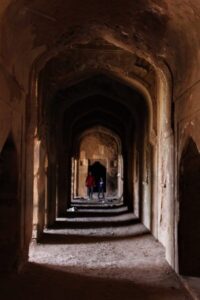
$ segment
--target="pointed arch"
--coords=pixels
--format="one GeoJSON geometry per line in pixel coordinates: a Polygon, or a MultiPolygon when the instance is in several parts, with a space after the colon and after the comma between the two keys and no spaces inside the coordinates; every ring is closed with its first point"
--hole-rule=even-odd
{"type": "Polygon", "coordinates": [[[12,132],[10,132],[8,136],[0,154],[0,218],[1,222],[0,239],[0,270],[10,271],[17,267],[18,262],[20,237],[19,236],[20,229],[19,226],[19,216],[18,181],[18,159],[17,152],[12,132]]]}
{"type": "Polygon", "coordinates": [[[194,140],[190,136],[187,141],[183,150],[181,159],[180,163],[179,178],[179,213],[178,236],[179,269],[179,272],[184,275],[191,276],[200,276],[200,262],[199,258],[200,248],[200,199],[199,197],[200,193],[200,154],[198,150],[197,146],[194,140]]]}

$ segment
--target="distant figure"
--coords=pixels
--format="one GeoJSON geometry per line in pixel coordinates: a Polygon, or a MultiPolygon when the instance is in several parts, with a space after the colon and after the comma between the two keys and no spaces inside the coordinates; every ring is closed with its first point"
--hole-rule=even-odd
{"type": "Polygon", "coordinates": [[[102,177],[100,177],[98,184],[98,199],[104,199],[104,182],[102,177]],[[102,195],[102,197],[99,196],[102,195]]]}
{"type": "Polygon", "coordinates": [[[95,179],[91,172],[89,172],[87,177],[86,180],[86,184],[85,182],[87,189],[87,194],[89,199],[92,199],[94,186],[95,186],[95,179]]]}

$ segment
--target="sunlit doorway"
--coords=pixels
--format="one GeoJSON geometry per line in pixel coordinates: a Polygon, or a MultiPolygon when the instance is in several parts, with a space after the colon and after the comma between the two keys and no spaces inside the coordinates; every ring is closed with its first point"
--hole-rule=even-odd
{"type": "Polygon", "coordinates": [[[87,191],[85,183],[88,173],[91,172],[95,179],[94,194],[93,196],[94,200],[98,198],[98,183],[101,177],[104,182],[104,187],[105,199],[110,200],[115,200],[115,203],[122,204],[123,202],[123,162],[120,139],[115,133],[108,129],[100,126],[96,126],[83,132],[78,139],[75,156],[72,159],[72,184],[71,182],[72,190],[72,203],[78,200],[87,201],[87,191]]]}

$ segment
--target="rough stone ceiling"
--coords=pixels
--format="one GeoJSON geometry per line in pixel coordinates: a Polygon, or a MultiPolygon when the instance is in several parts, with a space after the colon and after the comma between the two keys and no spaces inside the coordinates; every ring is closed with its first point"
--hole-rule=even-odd
{"type": "Polygon", "coordinates": [[[105,0],[99,1],[85,0],[84,2],[80,0],[31,0],[20,0],[12,1],[1,0],[0,8],[1,20],[1,37],[2,43],[1,56],[11,70],[14,67],[17,74],[20,63],[25,64],[30,66],[37,57],[42,52],[53,47],[57,44],[69,41],[72,36],[76,34],[78,40],[82,43],[87,43],[89,36],[99,33],[106,38],[111,37],[131,49],[137,49],[142,52],[147,54],[151,60],[156,62],[158,58],[162,60],[167,64],[173,75],[173,79],[176,85],[176,95],[180,94],[183,89],[193,84],[196,79],[200,78],[199,70],[196,67],[200,57],[199,53],[200,39],[199,31],[200,25],[200,0],[138,0],[134,1],[130,0],[105,0]]]}

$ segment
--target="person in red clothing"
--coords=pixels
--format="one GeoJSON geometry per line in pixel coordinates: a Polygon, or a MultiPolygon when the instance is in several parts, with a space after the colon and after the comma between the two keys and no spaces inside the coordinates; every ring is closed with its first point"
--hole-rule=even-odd
{"type": "Polygon", "coordinates": [[[87,194],[89,199],[92,199],[93,193],[93,189],[95,185],[95,181],[94,177],[90,171],[86,179],[87,194]]]}

